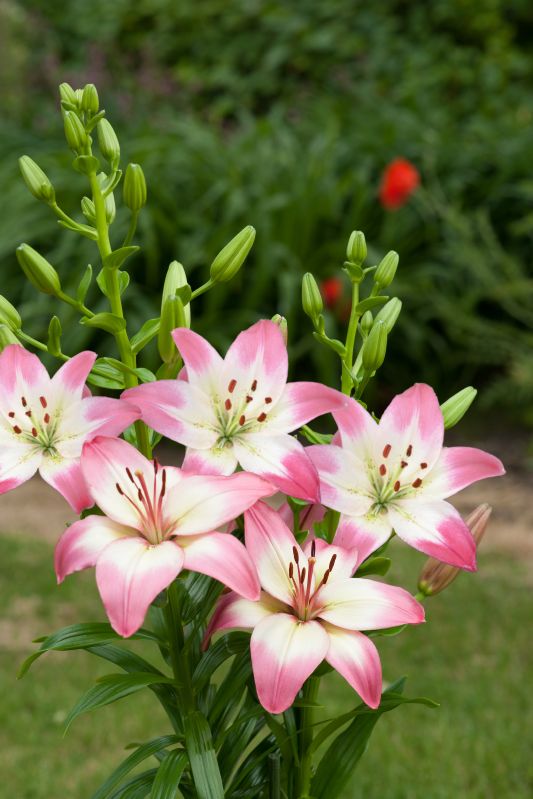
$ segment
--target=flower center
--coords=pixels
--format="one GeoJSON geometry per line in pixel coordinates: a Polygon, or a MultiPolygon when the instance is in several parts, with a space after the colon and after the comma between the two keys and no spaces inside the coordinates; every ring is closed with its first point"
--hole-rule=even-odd
{"type": "Polygon", "coordinates": [[[160,471],[158,462],[154,459],[154,472],[151,490],[147,484],[143,472],[139,470],[132,472],[127,466],[125,470],[128,482],[125,489],[118,481],[115,485],[117,491],[136,511],[142,524],[144,537],[153,544],[161,543],[168,535],[170,531],[166,527],[163,515],[163,501],[166,491],[166,471],[163,467],[160,471]],[[160,480],[157,479],[160,472],[160,480]]]}
{"type": "Polygon", "coordinates": [[[315,542],[313,541],[311,547],[311,556],[307,562],[307,567],[300,568],[298,548],[293,547],[293,560],[289,563],[288,572],[289,579],[292,583],[293,603],[293,609],[300,620],[307,621],[314,618],[320,611],[321,607],[318,597],[319,590],[327,583],[337,558],[336,554],[332,555],[327,569],[318,585],[314,588],[314,571],[316,560],[315,542]]]}
{"type": "Polygon", "coordinates": [[[231,441],[232,438],[242,432],[250,431],[267,420],[267,414],[273,401],[271,396],[263,397],[257,379],[253,379],[251,385],[247,386],[238,383],[237,379],[233,378],[228,383],[226,395],[218,407],[218,415],[222,431],[220,442],[222,446],[231,441]]]}
{"type": "Polygon", "coordinates": [[[378,512],[384,509],[390,501],[404,497],[422,486],[423,480],[419,474],[428,468],[428,463],[423,461],[417,463],[413,445],[409,444],[405,452],[395,457],[391,457],[392,445],[387,443],[382,452],[382,461],[371,477],[372,482],[376,495],[376,500],[374,508],[378,512]]]}
{"type": "Polygon", "coordinates": [[[33,407],[29,403],[25,396],[20,397],[20,406],[16,407],[8,412],[8,416],[11,421],[12,428],[15,434],[25,441],[39,447],[49,454],[55,454],[54,439],[56,428],[55,420],[52,419],[48,410],[48,403],[46,397],[41,394],[33,407]]]}

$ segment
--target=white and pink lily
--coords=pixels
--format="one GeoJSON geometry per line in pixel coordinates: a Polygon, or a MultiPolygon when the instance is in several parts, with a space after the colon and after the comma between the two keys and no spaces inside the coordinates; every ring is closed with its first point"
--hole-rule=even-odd
{"type": "Polygon", "coordinates": [[[279,514],[264,503],[260,502],[245,513],[245,543],[258,571],[262,589],[260,601],[253,602],[232,593],[221,596],[207,633],[208,638],[217,630],[232,628],[252,628],[251,655],[255,682],[260,703],[271,713],[281,713],[291,705],[304,682],[324,659],[340,673],[368,705],[374,708],[379,705],[382,685],[381,663],[375,645],[362,631],[424,622],[424,609],[406,590],[368,579],[352,577],[357,560],[357,551],[329,545],[318,539],[310,541],[304,552],[279,514]]]}
{"type": "Polygon", "coordinates": [[[183,467],[197,473],[216,474],[231,474],[239,464],[243,469],[263,476],[288,495],[317,502],[319,491],[318,476],[303,447],[290,433],[313,418],[346,406],[346,397],[335,390],[313,382],[287,383],[288,361],[286,345],[278,325],[263,319],[238,335],[223,359],[204,338],[185,328],[175,329],[173,337],[186,366],[187,379],[157,381],[127,390],[123,395],[141,409],[143,420],[152,428],[187,447],[183,467]]]}
{"type": "Polygon", "coordinates": [[[481,450],[468,447],[443,447],[444,423],[438,400],[432,388],[423,384],[416,385],[394,398],[383,414],[379,424],[355,401],[351,399],[349,408],[334,413],[340,432],[341,446],[311,446],[307,450],[320,475],[322,503],[343,514],[334,542],[339,546],[357,547],[361,561],[386,542],[394,530],[399,537],[415,548],[441,561],[466,570],[476,570],[476,547],[471,533],[459,514],[445,499],[478,480],[504,474],[504,467],[499,459],[481,450]]]}
{"type": "Polygon", "coordinates": [[[148,460],[123,439],[98,437],[84,447],[81,463],[82,472],[95,502],[106,516],[91,515],[69,527],[58,542],[55,554],[55,566],[58,582],[74,572],[96,565],[96,581],[107,614],[114,629],[124,637],[130,636],[141,626],[150,603],[184,569],[201,572],[218,580],[249,599],[258,599],[260,588],[254,566],[243,544],[230,534],[216,530],[231,521],[261,498],[273,493],[276,489],[260,477],[242,472],[228,477],[195,475],[174,467],[162,467],[148,460]]]}
{"type": "Polygon", "coordinates": [[[98,434],[117,435],[141,416],[137,408],[122,400],[87,396],[85,382],[96,358],[96,353],[86,351],[78,354],[63,365],[51,379],[38,357],[16,344],[6,347],[0,355],[0,494],[13,489],[29,479],[38,471],[46,482],[59,491],[77,513],[94,504],[80,471],[80,458],[83,444],[98,434]]]}

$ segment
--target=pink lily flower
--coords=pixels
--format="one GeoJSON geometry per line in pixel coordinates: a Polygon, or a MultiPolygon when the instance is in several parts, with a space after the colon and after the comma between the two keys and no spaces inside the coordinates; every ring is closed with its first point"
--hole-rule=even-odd
{"type": "Polygon", "coordinates": [[[96,353],[83,351],[65,363],[51,379],[37,356],[27,351],[20,345],[14,344],[6,347],[0,355],[0,495],[29,480],[38,471],[44,480],[61,493],[77,514],[94,503],[83,478],[80,467],[80,458],[83,444],[98,434],[118,435],[141,415],[137,408],[122,400],[87,396],[85,382],[96,358],[96,353]]]}
{"type": "Polygon", "coordinates": [[[287,383],[288,361],[286,345],[278,324],[263,319],[238,335],[223,359],[204,338],[185,328],[175,329],[173,337],[186,366],[187,379],[157,381],[127,390],[122,396],[134,402],[141,410],[143,420],[155,430],[187,447],[183,468],[206,474],[231,474],[239,464],[245,470],[263,476],[288,495],[317,502],[319,495],[318,476],[303,447],[290,433],[311,419],[346,405],[346,397],[336,390],[311,382],[287,383]]]}
{"type": "Polygon", "coordinates": [[[260,589],[254,566],[243,544],[230,534],[218,532],[217,528],[231,521],[261,498],[274,492],[275,488],[257,476],[242,472],[228,477],[195,475],[174,467],[162,467],[148,460],[124,440],[98,437],[84,447],[81,463],[82,472],[95,502],[106,516],[91,515],[69,527],[58,542],[55,553],[55,568],[59,584],[69,574],[92,566],[96,566],[96,581],[107,614],[114,629],[125,638],[132,635],[142,624],[148,608],[155,597],[173,581],[182,569],[197,571],[219,580],[249,599],[258,599],[260,589]]]}
{"type": "Polygon", "coordinates": [[[394,398],[384,413],[379,424],[354,400],[350,400],[350,408],[334,413],[341,437],[341,446],[312,446],[307,450],[319,473],[323,503],[343,514],[334,542],[338,546],[357,547],[360,559],[364,559],[388,540],[393,531],[409,545],[434,558],[457,567],[471,571],[476,569],[476,546],[470,531],[458,512],[445,499],[478,480],[504,474],[504,467],[499,459],[481,450],[468,447],[443,447],[444,423],[438,400],[432,388],[423,384],[416,385],[394,398]]]}
{"type": "Polygon", "coordinates": [[[375,645],[362,631],[424,622],[424,609],[406,590],[372,580],[352,577],[357,560],[357,552],[330,545],[318,539],[311,541],[304,552],[279,514],[264,503],[260,502],[245,513],[245,544],[255,563],[263,591],[259,601],[253,602],[231,593],[222,595],[207,632],[207,639],[217,630],[232,628],[252,628],[251,659],[258,696],[263,708],[272,713],[281,713],[291,705],[303,684],[324,659],[341,674],[368,705],[374,708],[379,705],[382,685],[381,663],[375,645]]]}

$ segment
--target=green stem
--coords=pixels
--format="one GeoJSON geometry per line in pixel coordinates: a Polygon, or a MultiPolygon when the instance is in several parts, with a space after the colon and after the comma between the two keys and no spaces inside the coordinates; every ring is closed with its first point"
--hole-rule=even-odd
{"type": "Polygon", "coordinates": [[[182,709],[187,712],[195,709],[191,677],[187,660],[184,653],[184,640],[178,589],[175,580],[167,589],[167,603],[165,611],[171,662],[176,686],[182,709]]]}
{"type": "MultiPolygon", "coordinates": [[[[32,346],[37,349],[44,352],[48,352],[48,348],[47,345],[37,340],[25,333],[21,330],[16,330],[16,336],[20,339],[24,341],[32,346]]],[[[61,353],[55,357],[67,362],[70,358],[62,353],[61,353]]]]}
{"type": "Polygon", "coordinates": [[[312,774],[312,754],[311,747],[313,740],[313,722],[315,709],[313,706],[317,699],[320,683],[320,677],[310,677],[304,685],[303,694],[303,702],[305,703],[301,710],[301,720],[299,741],[300,753],[300,763],[297,775],[296,790],[295,795],[296,799],[309,799],[312,774]]]}
{"type": "Polygon", "coordinates": [[[132,212],[129,228],[125,238],[122,246],[125,247],[130,245],[132,241],[136,231],[139,212],[132,212]]]}
{"type": "Polygon", "coordinates": [[[190,298],[191,301],[207,291],[214,285],[213,281],[209,280],[208,281],[193,291],[190,298]]]}
{"type": "Polygon", "coordinates": [[[355,282],[352,285],[352,299],[351,310],[346,340],[346,352],[342,360],[343,364],[341,379],[341,389],[344,394],[350,395],[352,387],[351,373],[353,365],[353,357],[357,328],[359,319],[359,315],[356,310],[359,300],[359,284],[355,282]]]}
{"type": "Polygon", "coordinates": [[[60,291],[57,296],[60,299],[67,304],[68,304],[77,310],[83,315],[87,317],[93,317],[94,313],[89,309],[85,305],[62,291],[60,291]]]}

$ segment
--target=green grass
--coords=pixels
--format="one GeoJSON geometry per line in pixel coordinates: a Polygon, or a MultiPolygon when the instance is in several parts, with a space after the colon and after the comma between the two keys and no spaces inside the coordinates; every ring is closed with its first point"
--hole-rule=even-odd
{"type": "MultiPolygon", "coordinates": [[[[506,799],[531,797],[532,775],[528,747],[528,664],[531,564],[490,553],[481,557],[480,575],[460,577],[450,589],[427,604],[428,624],[391,639],[379,639],[386,680],[409,674],[406,694],[428,696],[442,703],[439,709],[411,706],[400,708],[382,718],[346,795],[346,799],[506,799]]],[[[91,573],[75,576],[57,589],[52,569],[52,546],[32,539],[0,537],[2,601],[0,703],[0,797],[23,799],[48,799],[53,796],[87,797],[123,757],[123,745],[169,731],[165,720],[148,691],[77,720],[66,738],[62,737],[64,719],[71,706],[97,675],[110,672],[112,667],[84,653],[48,654],[37,662],[23,682],[14,679],[19,663],[31,650],[30,639],[76,621],[100,620],[104,618],[91,573]]],[[[324,681],[321,698],[330,713],[351,708],[356,698],[342,681],[330,676],[324,681]]],[[[412,588],[421,559],[416,553],[397,547],[391,579],[412,588]]]]}

